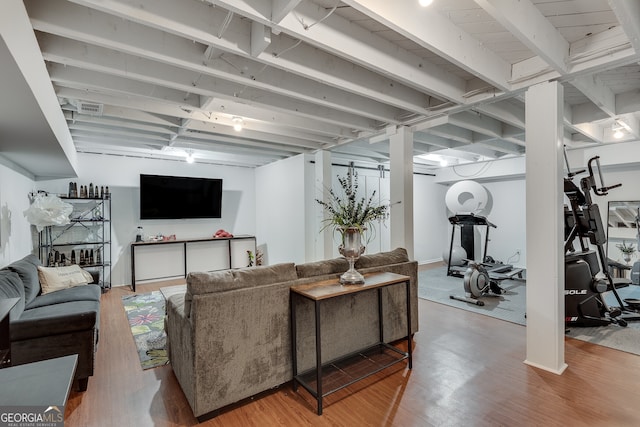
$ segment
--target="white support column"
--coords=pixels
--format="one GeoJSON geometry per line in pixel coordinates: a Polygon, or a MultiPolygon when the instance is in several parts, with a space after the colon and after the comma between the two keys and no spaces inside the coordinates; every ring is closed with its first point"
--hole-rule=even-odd
{"type": "Polygon", "coordinates": [[[563,207],[563,88],[558,82],[547,82],[530,87],[526,94],[526,218],[527,256],[526,260],[527,274],[526,299],[527,326],[526,364],[558,374],[562,373],[567,366],[564,360],[564,298],[563,207]]]}
{"type": "MultiPolygon", "coordinates": [[[[321,150],[315,153],[315,198],[329,204],[330,200],[329,189],[331,188],[332,180],[331,152],[321,150]]],[[[328,229],[317,235],[315,251],[317,260],[329,259],[333,258],[334,245],[332,231],[328,229]]],[[[330,215],[320,205],[316,203],[317,208],[316,213],[317,223],[320,229],[323,225],[322,221],[330,215]]]]}
{"type": "Polygon", "coordinates": [[[389,140],[390,164],[390,192],[391,196],[390,225],[391,236],[390,243],[391,249],[402,247],[406,248],[410,259],[413,259],[414,251],[413,199],[413,133],[406,127],[399,127],[396,133],[390,136],[389,140]]]}

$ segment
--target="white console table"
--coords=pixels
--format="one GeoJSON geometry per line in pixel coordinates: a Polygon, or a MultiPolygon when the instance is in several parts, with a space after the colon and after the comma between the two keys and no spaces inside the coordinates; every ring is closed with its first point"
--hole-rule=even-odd
{"type": "Polygon", "coordinates": [[[247,251],[251,251],[255,257],[256,251],[256,243],[255,236],[239,235],[232,238],[214,238],[192,239],[160,241],[137,242],[131,243],[131,272],[132,290],[136,291],[136,282],[168,279],[180,277],[186,277],[189,272],[196,271],[213,271],[234,268],[248,267],[249,261],[247,251]]]}

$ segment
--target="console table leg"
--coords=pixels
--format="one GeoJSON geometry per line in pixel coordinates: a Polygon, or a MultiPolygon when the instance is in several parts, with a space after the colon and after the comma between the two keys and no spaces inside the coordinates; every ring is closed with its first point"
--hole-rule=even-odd
{"type": "Polygon", "coordinates": [[[316,346],[316,378],[317,406],[317,414],[322,416],[322,409],[323,411],[322,402],[323,398],[322,383],[322,369],[321,346],[321,342],[320,309],[319,302],[317,299],[315,302],[315,312],[316,346]]]}
{"type": "Polygon", "coordinates": [[[407,328],[407,336],[408,368],[412,370],[412,346],[411,323],[411,312],[410,289],[410,282],[406,280],[406,296],[407,328]]]}
{"type": "Polygon", "coordinates": [[[296,378],[297,374],[297,340],[296,319],[295,300],[294,302],[295,294],[291,292],[290,297],[290,302],[291,324],[291,339],[292,351],[293,385],[293,390],[296,391],[298,387],[296,378]]]}

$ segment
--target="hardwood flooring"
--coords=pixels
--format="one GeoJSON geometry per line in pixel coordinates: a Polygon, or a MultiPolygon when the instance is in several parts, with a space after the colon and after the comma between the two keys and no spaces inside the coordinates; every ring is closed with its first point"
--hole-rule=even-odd
{"type": "MultiPolygon", "coordinates": [[[[302,388],[295,394],[288,383],[262,396],[223,410],[219,416],[202,424],[208,426],[474,426],[640,426],[640,411],[638,407],[638,382],[640,378],[640,357],[630,354],[572,339],[566,338],[566,358],[569,368],[560,376],[525,365],[525,327],[424,300],[419,300],[420,331],[415,336],[413,371],[409,371],[402,366],[393,367],[376,376],[327,397],[322,417],[315,414],[315,401],[302,388]]],[[[128,287],[117,287],[102,296],[101,326],[95,373],[84,393],[72,392],[66,409],[65,426],[190,426],[198,424],[169,365],[144,371],[140,366],[121,301],[121,296],[132,293],[128,287]]],[[[148,292],[167,284],[139,285],[138,292],[148,292]]]]}

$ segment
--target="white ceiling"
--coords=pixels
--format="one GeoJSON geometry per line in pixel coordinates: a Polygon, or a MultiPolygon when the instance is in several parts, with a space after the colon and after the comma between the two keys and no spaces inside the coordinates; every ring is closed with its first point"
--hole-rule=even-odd
{"type": "MultiPolygon", "coordinates": [[[[524,124],[524,91],[533,84],[551,80],[561,81],[565,90],[565,141],[570,148],[640,139],[640,0],[436,0],[425,9],[415,0],[28,0],[6,0],[0,33],[19,66],[23,55],[41,54],[49,77],[41,73],[53,90],[25,91],[23,83],[3,83],[0,111],[13,108],[22,114],[12,114],[12,129],[20,123],[26,137],[39,124],[56,129],[55,120],[65,121],[65,135],[58,129],[41,143],[64,145],[69,136],[78,152],[181,159],[190,151],[198,161],[254,167],[293,155],[331,149],[334,159],[352,159],[381,164],[388,162],[388,143],[383,136],[404,125],[413,129],[415,154],[439,154],[451,163],[522,155],[525,151],[524,124]],[[614,140],[611,127],[617,119],[625,127],[622,140],[614,140]],[[36,34],[32,44],[21,34],[30,26],[36,34]],[[244,128],[239,133],[233,129],[234,117],[242,118],[244,128]],[[20,87],[21,96],[7,96],[8,86],[20,87]],[[53,96],[59,112],[45,111],[53,96]],[[87,106],[100,111],[87,113],[87,106]]],[[[6,121],[0,121],[0,152],[36,175],[56,175],[55,171],[42,171],[21,156],[11,156],[6,121]]],[[[427,160],[416,157],[417,168],[439,167],[439,158],[427,160]]],[[[24,77],[32,88],[37,75],[24,77]]],[[[69,166],[61,166],[57,174],[68,174],[69,166]]],[[[69,150],[56,148],[60,154],[69,157],[69,150]]],[[[4,68],[7,50],[0,50],[4,68]]]]}

